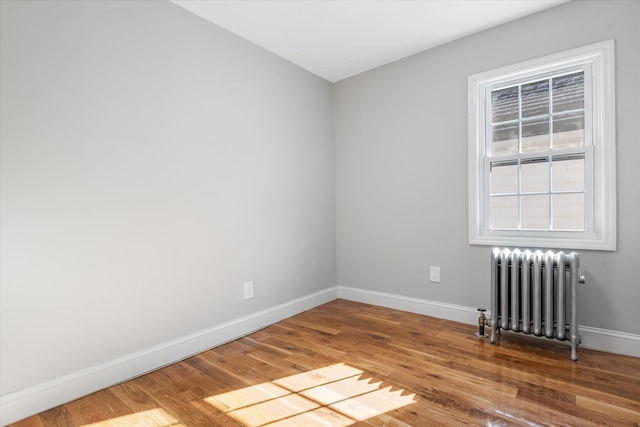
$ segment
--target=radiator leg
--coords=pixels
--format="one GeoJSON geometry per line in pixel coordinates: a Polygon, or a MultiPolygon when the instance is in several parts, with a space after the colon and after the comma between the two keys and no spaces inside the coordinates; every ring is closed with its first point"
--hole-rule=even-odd
{"type": "Polygon", "coordinates": [[[571,360],[573,361],[577,361],[577,348],[580,340],[573,337],[571,339],[571,360]]]}
{"type": "Polygon", "coordinates": [[[490,342],[493,344],[497,343],[496,342],[496,335],[500,335],[500,327],[497,319],[492,315],[492,316],[489,321],[489,326],[491,330],[490,335],[490,342]]]}

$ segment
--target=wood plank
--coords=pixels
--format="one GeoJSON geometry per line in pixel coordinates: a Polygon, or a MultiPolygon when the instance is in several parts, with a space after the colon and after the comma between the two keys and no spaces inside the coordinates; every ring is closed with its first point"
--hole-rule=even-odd
{"type": "Polygon", "coordinates": [[[131,415],[134,411],[120,399],[114,393],[112,389],[105,389],[69,403],[66,407],[73,420],[73,425],[88,425],[103,422],[115,418],[131,415]]]}
{"type": "Polygon", "coordinates": [[[615,424],[624,425],[638,425],[640,422],[639,414],[637,410],[630,409],[613,404],[588,397],[580,396],[576,396],[576,406],[592,411],[596,412],[614,420],[612,420],[615,424]]]}
{"type": "Polygon", "coordinates": [[[154,399],[139,388],[136,384],[131,381],[128,381],[109,388],[115,396],[131,409],[132,412],[142,412],[158,408],[159,404],[154,399]]]}
{"type": "MultiPolygon", "coordinates": [[[[622,409],[626,409],[634,413],[640,413],[640,402],[638,399],[634,400],[630,398],[616,396],[607,393],[600,390],[573,384],[563,381],[557,380],[553,378],[545,378],[544,386],[549,388],[563,391],[570,392],[576,395],[577,399],[585,398],[614,406],[622,409]]],[[[637,393],[633,393],[631,397],[640,393],[640,389],[637,393]]]]}
{"type": "Polygon", "coordinates": [[[39,416],[44,425],[48,426],[65,427],[73,427],[77,425],[74,421],[70,413],[67,405],[63,405],[42,413],[39,416]]]}

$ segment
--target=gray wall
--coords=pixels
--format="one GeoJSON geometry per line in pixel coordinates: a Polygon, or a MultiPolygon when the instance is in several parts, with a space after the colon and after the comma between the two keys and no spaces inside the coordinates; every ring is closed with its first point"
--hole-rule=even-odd
{"type": "Polygon", "coordinates": [[[335,285],[334,166],[331,84],[205,21],[169,2],[7,1],[1,1],[1,219],[1,348],[2,394],[48,381],[335,285]],[[243,302],[242,282],[255,281],[255,299],[243,302]]]}
{"type": "Polygon", "coordinates": [[[579,321],[581,325],[640,334],[640,281],[639,277],[640,255],[640,166],[639,146],[640,96],[640,2],[574,1],[436,48],[339,82],[334,87],[336,160],[336,200],[338,284],[473,307],[489,305],[489,263],[491,246],[469,246],[467,231],[467,77],[473,74],[612,38],[616,39],[618,199],[618,250],[614,252],[581,251],[581,263],[587,279],[579,294],[579,321]],[[442,283],[435,284],[429,282],[429,265],[441,266],[442,283]]]}

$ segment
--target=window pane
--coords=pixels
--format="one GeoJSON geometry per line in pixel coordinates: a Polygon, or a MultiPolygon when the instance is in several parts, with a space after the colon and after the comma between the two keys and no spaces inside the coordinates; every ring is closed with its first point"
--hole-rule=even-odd
{"type": "Polygon", "coordinates": [[[543,80],[541,81],[527,84],[522,86],[521,90],[522,96],[522,118],[528,117],[537,116],[549,113],[549,80],[543,80]]]}
{"type": "Polygon", "coordinates": [[[510,124],[493,126],[492,139],[492,155],[496,156],[500,155],[513,154],[518,152],[518,123],[512,123],[510,124]]]}
{"type": "Polygon", "coordinates": [[[518,119],[518,90],[517,85],[513,87],[499,90],[492,92],[492,122],[496,123],[505,121],[518,119]]]}
{"type": "Polygon", "coordinates": [[[578,193],[576,194],[555,194],[552,196],[553,200],[553,228],[557,230],[584,230],[585,222],[585,217],[584,213],[585,209],[584,202],[584,193],[578,193]]]}
{"type": "Polygon", "coordinates": [[[584,130],[584,115],[582,112],[578,112],[554,117],[553,122],[553,145],[556,149],[580,146],[584,146],[585,133],[584,130]]]}
{"type": "Polygon", "coordinates": [[[490,185],[491,189],[490,190],[492,195],[497,194],[516,194],[518,186],[517,180],[518,174],[517,162],[513,162],[509,163],[491,163],[490,185]]]}
{"type": "Polygon", "coordinates": [[[546,117],[544,118],[536,119],[522,123],[522,152],[535,152],[549,150],[549,121],[546,117]]]}
{"type": "Polygon", "coordinates": [[[552,164],[552,190],[556,192],[559,191],[584,191],[585,187],[585,161],[584,156],[573,156],[569,157],[553,157],[552,164]]]}
{"type": "Polygon", "coordinates": [[[584,108],[584,71],[556,78],[553,79],[553,111],[554,113],[584,108]]]}
{"type": "Polygon", "coordinates": [[[504,197],[491,197],[491,229],[517,229],[517,206],[518,200],[517,196],[508,196],[504,197]]]}
{"type": "Polygon", "coordinates": [[[521,168],[521,193],[542,192],[549,192],[549,163],[547,158],[540,159],[533,159],[522,161],[521,168]]]}
{"type": "Polygon", "coordinates": [[[549,229],[549,195],[539,195],[521,196],[521,229],[549,229]]]}

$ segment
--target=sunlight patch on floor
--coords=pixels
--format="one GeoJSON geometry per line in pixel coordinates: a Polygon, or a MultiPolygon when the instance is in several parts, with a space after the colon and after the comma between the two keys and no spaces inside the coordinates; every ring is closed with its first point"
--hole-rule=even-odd
{"type": "Polygon", "coordinates": [[[318,426],[348,426],[360,421],[379,416],[387,412],[413,403],[415,395],[411,394],[403,396],[404,390],[400,389],[393,391],[390,386],[381,389],[381,382],[372,382],[371,378],[362,378],[363,371],[341,363],[309,371],[261,384],[224,393],[206,398],[205,401],[247,426],[252,427],[267,426],[271,427],[318,426]]]}

